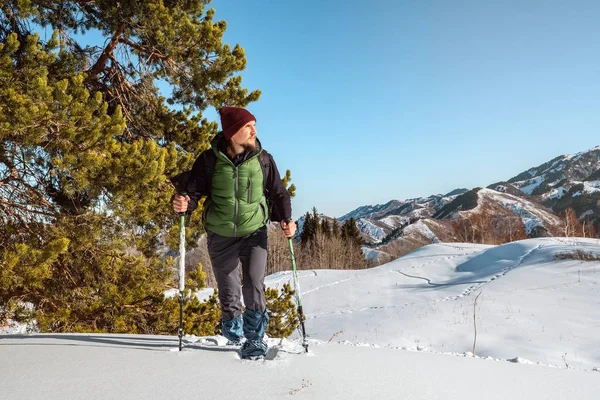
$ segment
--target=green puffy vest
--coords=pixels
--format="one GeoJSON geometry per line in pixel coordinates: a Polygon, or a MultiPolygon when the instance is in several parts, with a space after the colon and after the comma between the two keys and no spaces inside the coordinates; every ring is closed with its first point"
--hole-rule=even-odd
{"type": "Polygon", "coordinates": [[[266,199],[264,194],[263,175],[258,156],[260,152],[236,167],[228,157],[218,150],[214,150],[216,154],[216,163],[212,178],[211,194],[204,205],[204,213],[203,218],[205,229],[226,237],[240,237],[249,235],[265,225],[268,221],[268,211],[266,199]]]}

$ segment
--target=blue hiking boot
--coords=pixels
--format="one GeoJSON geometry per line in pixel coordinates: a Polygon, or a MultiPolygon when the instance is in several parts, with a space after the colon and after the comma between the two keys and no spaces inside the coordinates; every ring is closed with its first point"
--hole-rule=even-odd
{"type": "Polygon", "coordinates": [[[248,359],[265,358],[268,348],[267,344],[263,340],[264,335],[269,322],[269,317],[266,311],[257,311],[246,309],[243,316],[243,330],[246,340],[241,349],[241,359],[248,359]]]}
{"type": "Polygon", "coordinates": [[[232,347],[241,347],[244,342],[243,337],[242,340],[228,340],[225,345],[225,346],[232,347]]]}
{"type": "Polygon", "coordinates": [[[236,343],[241,346],[243,337],[243,320],[242,315],[240,315],[231,320],[222,320],[222,334],[228,341],[228,346],[230,342],[231,343],[236,343]]]}
{"type": "Polygon", "coordinates": [[[242,345],[241,350],[241,359],[248,359],[255,360],[262,359],[266,356],[268,348],[267,344],[261,339],[259,340],[248,340],[242,345]]]}

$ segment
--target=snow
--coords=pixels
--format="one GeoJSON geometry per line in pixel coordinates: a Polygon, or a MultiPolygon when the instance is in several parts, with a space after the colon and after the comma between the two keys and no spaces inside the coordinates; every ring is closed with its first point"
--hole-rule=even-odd
{"type": "Polygon", "coordinates": [[[600,181],[596,181],[576,182],[578,183],[582,183],[584,186],[583,190],[577,192],[573,194],[573,197],[581,195],[584,193],[592,194],[595,193],[600,192],[600,181]]]}
{"type": "Polygon", "coordinates": [[[600,386],[597,372],[568,371],[518,363],[498,362],[467,357],[453,357],[437,354],[409,352],[335,344],[312,344],[309,356],[279,352],[275,360],[260,362],[240,362],[232,351],[209,351],[190,349],[180,353],[169,351],[174,342],[167,337],[145,337],[141,340],[128,335],[51,335],[8,339],[12,345],[3,346],[3,353],[11,359],[11,368],[2,368],[3,392],[16,399],[78,400],[103,399],[275,399],[285,398],[338,399],[406,398],[411,399],[551,399],[593,399],[600,386]]]}
{"type": "MultiPolygon", "coordinates": [[[[453,243],[430,244],[388,264],[365,270],[299,270],[310,352],[303,355],[297,333],[289,340],[267,339],[271,349],[265,361],[242,361],[232,349],[202,347],[203,338],[187,336],[184,351],[178,353],[176,336],[85,334],[37,334],[0,336],[0,381],[3,397],[22,400],[45,399],[213,399],[236,398],[269,400],[290,397],[320,399],[406,398],[411,399],[597,399],[600,388],[600,350],[597,339],[600,335],[600,262],[555,259],[554,254],[582,250],[600,255],[600,240],[576,238],[544,238],[519,241],[500,246],[453,243]],[[473,356],[474,299],[478,295],[476,313],[477,341],[473,356]]],[[[290,271],[267,276],[266,285],[277,288],[292,280],[290,271]]]]}
{"type": "Polygon", "coordinates": [[[382,228],[374,224],[365,218],[361,218],[356,221],[356,224],[359,230],[367,235],[371,238],[378,242],[385,238],[386,234],[382,228]]]}
{"type": "Polygon", "coordinates": [[[0,326],[0,335],[5,335],[24,334],[35,331],[35,325],[31,324],[19,323],[10,319],[9,319],[6,326],[0,326]]]}
{"type": "Polygon", "coordinates": [[[421,219],[415,223],[408,226],[404,229],[404,235],[407,236],[411,234],[415,234],[424,236],[428,239],[433,243],[437,243],[440,241],[437,237],[423,221],[421,219]]]}
{"type": "Polygon", "coordinates": [[[595,344],[600,331],[600,308],[598,302],[600,291],[600,262],[582,264],[577,261],[553,261],[554,254],[581,247],[600,252],[600,240],[534,239],[493,247],[474,247],[468,246],[452,248],[429,245],[393,262],[369,270],[351,271],[303,271],[304,307],[310,311],[307,322],[313,338],[326,341],[336,332],[342,331],[335,339],[358,343],[369,343],[384,347],[415,349],[420,346],[436,352],[463,352],[471,350],[473,338],[472,310],[474,294],[484,291],[478,303],[480,321],[477,354],[502,359],[511,359],[517,356],[547,365],[564,367],[564,353],[571,367],[590,369],[600,366],[600,350],[595,344]],[[327,302],[315,295],[326,287],[327,302]]]}
{"type": "Polygon", "coordinates": [[[520,188],[520,190],[528,195],[531,195],[534,190],[545,181],[546,178],[545,175],[541,175],[543,176],[538,176],[526,182],[528,184],[520,188]]]}
{"type": "Polygon", "coordinates": [[[395,229],[403,225],[409,224],[408,223],[410,219],[409,218],[405,216],[395,215],[391,215],[379,220],[379,221],[383,223],[389,227],[393,229],[395,229]]]}
{"type": "Polygon", "coordinates": [[[380,258],[388,256],[387,255],[387,253],[381,251],[364,246],[361,248],[364,255],[367,260],[371,260],[377,262],[380,258]]]}
{"type": "MultiPolygon", "coordinates": [[[[0,335],[23,334],[34,332],[36,332],[39,330],[36,321],[31,321],[28,323],[20,323],[13,320],[9,318],[4,326],[0,325],[0,335]]],[[[23,309],[30,312],[34,310],[34,304],[29,302],[21,302],[20,304],[23,309]]],[[[4,310],[0,307],[0,312],[4,310]]]]}
{"type": "Polygon", "coordinates": [[[489,197],[499,204],[512,212],[520,218],[524,225],[527,234],[531,234],[534,228],[539,226],[554,225],[560,225],[561,223],[560,219],[551,213],[545,212],[532,204],[532,203],[519,197],[504,193],[499,193],[489,189],[482,189],[477,193],[481,196],[485,196],[489,197]]]}
{"type": "Polygon", "coordinates": [[[410,213],[410,214],[415,217],[419,217],[420,218],[429,216],[432,214],[430,208],[418,208],[414,210],[410,213]]]}
{"type": "Polygon", "coordinates": [[[580,221],[581,220],[583,220],[588,216],[593,216],[595,214],[594,210],[587,210],[579,216],[580,221]]]}
{"type": "Polygon", "coordinates": [[[561,186],[561,187],[552,189],[548,192],[542,195],[543,198],[548,199],[559,199],[563,197],[568,191],[568,190],[561,186]]]}

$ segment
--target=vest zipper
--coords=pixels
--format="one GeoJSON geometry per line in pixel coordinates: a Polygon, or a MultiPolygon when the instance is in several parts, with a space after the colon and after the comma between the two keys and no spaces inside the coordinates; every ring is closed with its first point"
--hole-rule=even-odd
{"type": "Polygon", "coordinates": [[[260,203],[259,204],[263,217],[263,221],[266,217],[265,204],[264,206],[262,202],[260,203]]]}
{"type": "Polygon", "coordinates": [[[252,197],[252,183],[251,179],[248,179],[248,183],[247,188],[248,193],[247,202],[250,203],[251,203],[252,197]]]}
{"type": "Polygon", "coordinates": [[[234,237],[237,237],[238,217],[238,201],[239,203],[238,196],[238,168],[236,165],[234,168],[234,237]]]}

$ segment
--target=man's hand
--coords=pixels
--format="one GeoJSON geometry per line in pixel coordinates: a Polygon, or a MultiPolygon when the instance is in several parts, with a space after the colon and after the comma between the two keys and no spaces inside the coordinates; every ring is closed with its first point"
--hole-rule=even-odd
{"type": "Polygon", "coordinates": [[[296,231],[296,225],[294,221],[293,220],[288,222],[282,220],[280,224],[283,231],[286,238],[290,238],[293,237],[296,231]]]}
{"type": "Polygon", "coordinates": [[[174,197],[173,202],[173,208],[176,213],[183,213],[187,211],[188,207],[188,202],[190,201],[190,197],[186,195],[184,196],[178,194],[174,197]]]}

